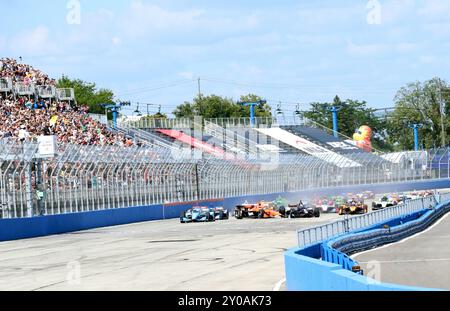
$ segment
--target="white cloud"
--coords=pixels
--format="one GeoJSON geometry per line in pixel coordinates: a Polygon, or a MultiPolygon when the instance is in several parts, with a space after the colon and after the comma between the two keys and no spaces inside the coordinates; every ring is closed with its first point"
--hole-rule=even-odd
{"type": "Polygon", "coordinates": [[[111,41],[113,45],[120,45],[122,42],[122,40],[118,37],[113,37],[111,41]]]}
{"type": "Polygon", "coordinates": [[[418,45],[414,43],[407,42],[389,43],[376,43],[360,44],[356,44],[351,41],[347,41],[347,52],[352,55],[359,56],[370,56],[379,55],[387,53],[397,53],[401,54],[410,53],[418,49],[418,45]]]}
{"type": "Polygon", "coordinates": [[[152,4],[147,4],[140,1],[133,1],[129,9],[125,14],[122,25],[129,35],[134,36],[138,36],[151,33],[153,31],[170,30],[182,28],[187,29],[191,28],[198,22],[198,18],[204,14],[203,10],[194,9],[183,11],[170,11],[162,8],[162,7],[152,4]]]}
{"type": "Polygon", "coordinates": [[[448,19],[450,16],[450,2],[447,0],[428,0],[424,1],[424,6],[418,10],[419,15],[432,18],[441,17],[445,17],[448,19]]]}
{"type": "Polygon", "coordinates": [[[415,0],[390,0],[381,2],[382,16],[382,24],[399,24],[406,19],[408,19],[416,15],[417,8],[415,0]]]}
{"type": "Polygon", "coordinates": [[[178,75],[179,77],[187,79],[193,79],[194,77],[194,73],[192,72],[187,71],[185,72],[179,72],[178,75]]]}
{"type": "Polygon", "coordinates": [[[347,52],[352,55],[359,56],[372,56],[378,54],[385,53],[388,49],[387,45],[385,44],[376,43],[368,44],[354,44],[353,42],[349,41],[348,40],[347,47],[347,52]]]}
{"type": "Polygon", "coordinates": [[[44,26],[39,26],[34,29],[30,31],[25,31],[19,34],[12,38],[9,42],[9,47],[12,53],[17,55],[34,56],[45,56],[57,54],[62,51],[58,47],[57,42],[53,41],[50,37],[50,33],[48,28],[44,26]]]}

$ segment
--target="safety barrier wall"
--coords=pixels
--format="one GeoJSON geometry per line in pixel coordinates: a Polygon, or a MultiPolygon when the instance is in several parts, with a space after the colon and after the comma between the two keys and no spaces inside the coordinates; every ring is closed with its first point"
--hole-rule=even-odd
{"type": "Polygon", "coordinates": [[[433,209],[426,209],[418,212],[393,219],[386,223],[381,223],[358,232],[340,236],[323,243],[319,243],[300,249],[294,249],[286,252],[285,257],[287,284],[288,289],[301,291],[308,290],[314,291],[319,290],[323,291],[338,290],[378,290],[390,291],[397,290],[401,291],[412,290],[432,290],[424,288],[411,287],[385,283],[381,283],[350,271],[359,264],[346,254],[357,252],[398,241],[421,231],[428,227],[440,217],[450,211],[450,200],[442,202],[433,209]],[[383,228],[386,224],[390,228],[383,228]]]}
{"type": "Polygon", "coordinates": [[[347,236],[335,238],[322,244],[321,249],[322,258],[325,261],[342,265],[343,268],[351,271],[353,266],[358,266],[358,263],[346,255],[353,253],[362,251],[398,241],[422,231],[428,227],[438,219],[450,210],[450,204],[441,204],[432,210],[425,210],[391,221],[395,226],[391,224],[386,224],[388,228],[379,228],[358,233],[351,234],[347,236]]]}
{"type": "MultiPolygon", "coordinates": [[[[333,195],[341,193],[343,191],[351,191],[355,192],[367,190],[367,187],[357,186],[353,187],[326,189],[318,189],[292,193],[278,193],[259,195],[239,196],[231,198],[160,205],[156,205],[122,208],[107,210],[64,214],[29,218],[11,219],[0,219],[0,241],[4,241],[38,237],[57,234],[86,230],[96,228],[165,219],[178,218],[182,211],[196,205],[211,206],[223,206],[231,211],[236,205],[240,204],[244,201],[274,200],[281,195],[290,200],[295,201],[308,196],[319,193],[326,195],[333,195]]],[[[377,185],[370,188],[375,192],[392,191],[403,191],[442,188],[450,188],[450,180],[439,180],[437,181],[429,181],[409,183],[408,185],[402,184],[377,185]]]]}
{"type": "Polygon", "coordinates": [[[381,223],[385,223],[392,219],[417,212],[422,210],[425,208],[435,206],[437,202],[435,196],[432,196],[408,201],[404,204],[399,205],[387,208],[367,214],[356,216],[350,218],[346,217],[342,220],[316,227],[304,229],[297,232],[298,242],[298,246],[301,247],[325,241],[329,239],[343,234],[347,234],[351,232],[357,231],[363,228],[367,228],[381,223]]]}

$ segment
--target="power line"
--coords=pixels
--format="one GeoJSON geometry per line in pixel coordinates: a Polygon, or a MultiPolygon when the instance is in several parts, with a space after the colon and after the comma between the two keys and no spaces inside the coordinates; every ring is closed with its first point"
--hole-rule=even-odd
{"type": "Polygon", "coordinates": [[[137,89],[128,91],[128,92],[121,93],[117,95],[119,97],[145,93],[163,89],[171,88],[176,87],[181,85],[185,85],[196,81],[191,79],[192,80],[180,80],[180,81],[167,84],[156,87],[144,88],[137,89]]]}

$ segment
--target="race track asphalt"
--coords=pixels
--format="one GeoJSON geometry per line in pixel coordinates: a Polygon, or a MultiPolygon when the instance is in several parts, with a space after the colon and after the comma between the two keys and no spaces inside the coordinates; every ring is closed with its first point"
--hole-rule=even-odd
{"type": "Polygon", "coordinates": [[[427,230],[417,235],[394,244],[392,244],[354,256],[364,270],[366,275],[370,274],[383,282],[406,285],[450,290],[450,214],[447,215],[427,230]]]}
{"type": "Polygon", "coordinates": [[[338,214],[328,214],[316,219],[268,219],[264,220],[252,219],[237,220],[233,218],[227,221],[212,223],[180,224],[178,220],[158,221],[106,228],[48,237],[0,243],[0,290],[160,290],[165,291],[178,290],[182,291],[227,290],[233,291],[254,290],[271,291],[284,277],[284,250],[297,246],[296,229],[314,226],[339,219],[338,214]]]}

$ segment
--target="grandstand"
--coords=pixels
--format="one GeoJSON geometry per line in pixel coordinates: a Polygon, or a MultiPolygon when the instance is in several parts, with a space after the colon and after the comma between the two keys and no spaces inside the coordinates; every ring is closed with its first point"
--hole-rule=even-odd
{"type": "Polygon", "coordinates": [[[22,141],[34,141],[41,135],[56,135],[60,144],[99,145],[104,146],[108,145],[131,146],[134,142],[128,137],[122,133],[115,133],[109,130],[107,126],[90,117],[88,113],[88,107],[77,105],[73,89],[57,88],[55,80],[50,78],[45,74],[29,65],[22,64],[13,59],[3,58],[0,63],[0,138],[12,138],[22,141]]]}

